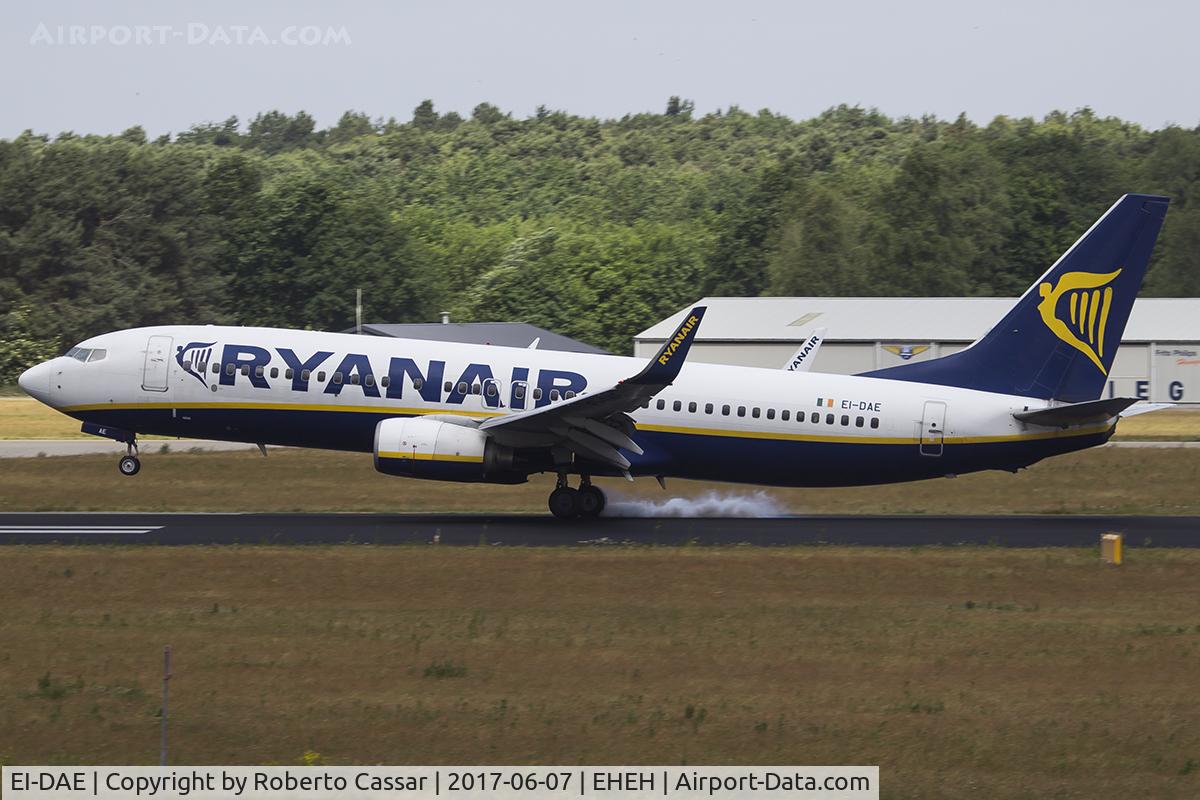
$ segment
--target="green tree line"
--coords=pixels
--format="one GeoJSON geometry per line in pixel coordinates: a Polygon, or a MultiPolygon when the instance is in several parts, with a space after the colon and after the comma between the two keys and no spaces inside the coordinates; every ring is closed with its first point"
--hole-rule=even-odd
{"type": "Polygon", "coordinates": [[[542,108],[522,120],[484,102],[467,119],[422,102],[405,122],[350,112],[322,131],[308,114],[263,113],[244,125],[234,118],[151,140],[136,126],[117,136],[25,134],[0,142],[0,342],[0,380],[11,380],[19,364],[100,332],[139,325],[207,322],[342,329],[353,323],[354,288],[363,287],[370,320],[431,321],[445,308],[459,320],[525,320],[618,352],[628,352],[633,333],[702,295],[1017,295],[1118,196],[1126,191],[1165,192],[1173,202],[1147,281],[1148,295],[1200,295],[1200,130],[1171,127],[1155,131],[1083,110],[1036,119],[997,118],[986,125],[930,117],[894,119],[872,110],[840,105],[806,121],[734,108],[699,116],[691,102],[672,97],[663,111],[602,120],[542,108]]]}

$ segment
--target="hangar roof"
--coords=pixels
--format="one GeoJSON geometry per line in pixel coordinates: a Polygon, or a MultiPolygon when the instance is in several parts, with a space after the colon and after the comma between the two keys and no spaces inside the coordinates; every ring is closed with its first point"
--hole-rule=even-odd
{"type": "MultiPolygon", "coordinates": [[[[397,324],[387,323],[363,324],[362,329],[363,334],[423,340],[495,345],[524,348],[528,347],[534,339],[540,339],[537,349],[596,354],[608,354],[605,350],[524,322],[478,322],[474,323],[419,323],[397,324]]],[[[343,332],[353,333],[353,327],[343,332]]]]}
{"type": "MultiPolygon", "coordinates": [[[[719,341],[802,341],[814,327],[827,327],[826,341],[974,341],[997,323],[1017,301],[1009,298],[942,297],[932,298],[872,297],[705,297],[636,335],[635,341],[661,341],[674,331],[692,305],[704,305],[708,308],[696,340],[719,341]]],[[[1136,300],[1122,341],[1200,341],[1200,298],[1140,298],[1136,300]]]]}

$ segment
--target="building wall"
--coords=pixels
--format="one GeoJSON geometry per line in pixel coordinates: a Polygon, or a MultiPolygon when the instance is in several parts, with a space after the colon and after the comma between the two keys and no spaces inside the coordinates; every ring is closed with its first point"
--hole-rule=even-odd
{"type": "MultiPolygon", "coordinates": [[[[1110,374],[1109,396],[1133,396],[1157,402],[1200,403],[1200,341],[1150,343],[1134,342],[1123,344],[1118,351],[1110,374]]],[[[842,342],[830,341],[823,344],[813,367],[814,371],[842,374],[854,374],[879,368],[931,359],[963,350],[969,342],[842,342]]],[[[800,343],[760,342],[708,342],[700,340],[693,344],[689,359],[697,362],[773,368],[782,368],[800,343]]],[[[653,356],[662,342],[636,341],[634,354],[645,359],[653,356]]]]}

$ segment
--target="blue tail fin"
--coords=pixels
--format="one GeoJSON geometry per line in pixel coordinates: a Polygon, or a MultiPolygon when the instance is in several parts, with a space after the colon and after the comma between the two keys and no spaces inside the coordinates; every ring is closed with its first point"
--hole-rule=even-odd
{"type": "Polygon", "coordinates": [[[864,373],[871,377],[953,386],[1006,394],[1078,402],[1097,399],[1102,392],[1168,206],[1168,198],[1129,193],[1118,200],[1022,297],[1002,320],[969,348],[942,358],[864,373]]]}

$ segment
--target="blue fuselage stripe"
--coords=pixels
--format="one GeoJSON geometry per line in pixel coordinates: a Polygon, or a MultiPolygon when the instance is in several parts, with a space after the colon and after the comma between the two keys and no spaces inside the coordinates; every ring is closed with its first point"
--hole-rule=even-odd
{"type": "MultiPolygon", "coordinates": [[[[868,444],[724,436],[703,432],[690,433],[642,430],[635,436],[645,452],[641,455],[628,454],[634,475],[653,475],[782,486],[849,486],[905,481],[991,469],[1017,469],[1051,456],[1103,444],[1111,435],[1111,429],[1079,436],[978,443],[945,443],[940,456],[923,455],[918,444],[868,444]]],[[[380,420],[399,416],[393,412],[374,413],[283,409],[144,409],[118,408],[72,412],[80,420],[151,434],[372,453],[376,426],[380,420]]],[[[598,466],[591,472],[604,475],[608,470],[598,466]]]]}

